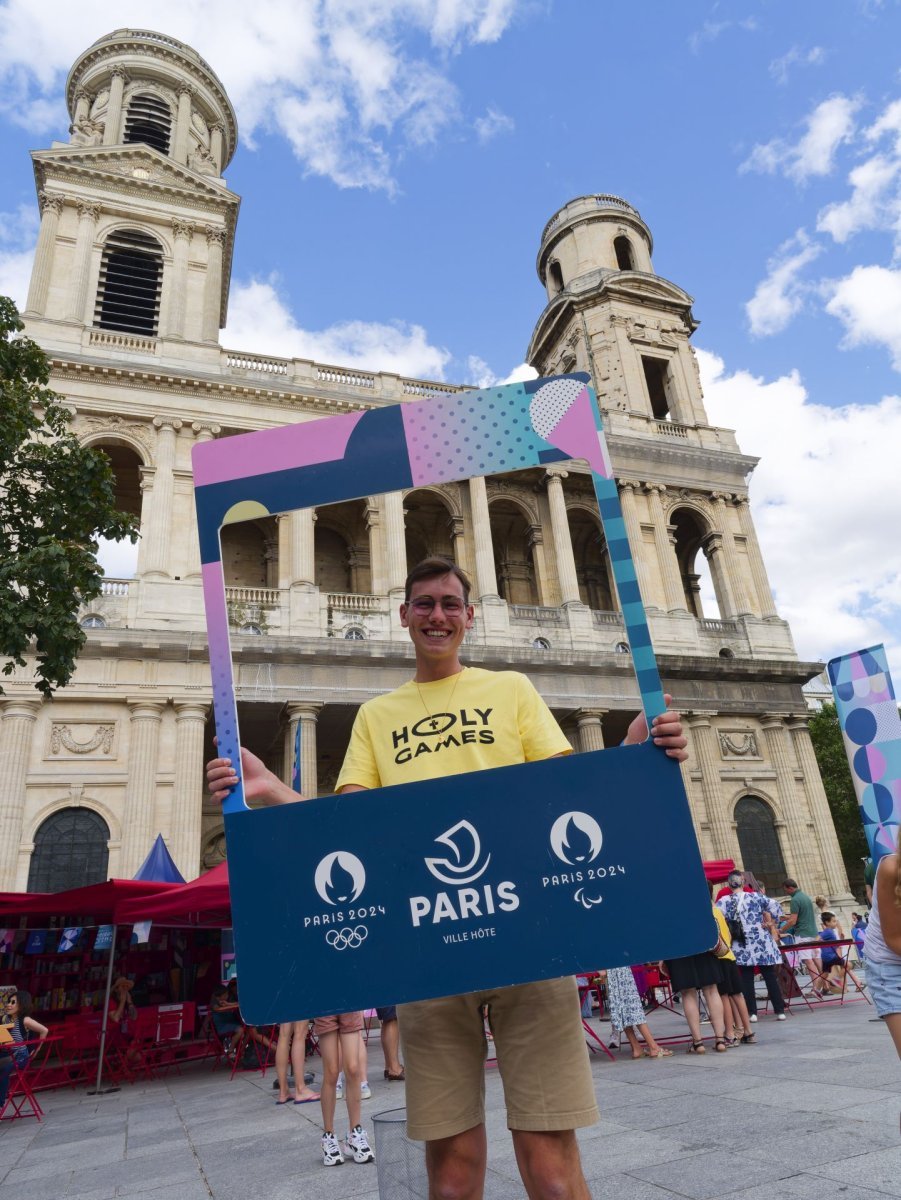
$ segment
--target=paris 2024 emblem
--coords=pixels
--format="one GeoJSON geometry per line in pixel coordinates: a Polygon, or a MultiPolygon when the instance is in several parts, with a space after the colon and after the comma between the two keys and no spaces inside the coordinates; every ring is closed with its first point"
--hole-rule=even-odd
{"type": "Polygon", "coordinates": [[[569,811],[560,815],[553,823],[550,834],[550,846],[555,857],[568,867],[573,869],[542,876],[542,887],[576,886],[572,898],[586,910],[603,903],[603,889],[600,882],[626,873],[625,867],[617,864],[601,864],[597,862],[603,843],[603,835],[599,824],[591,815],[581,811],[569,811]]]}

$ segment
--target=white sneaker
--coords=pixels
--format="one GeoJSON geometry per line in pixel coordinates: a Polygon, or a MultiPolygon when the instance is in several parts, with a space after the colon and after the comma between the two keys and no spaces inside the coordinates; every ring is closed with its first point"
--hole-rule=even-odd
{"type": "Polygon", "coordinates": [[[339,1078],[336,1085],[336,1100],[342,1100],[344,1097],[344,1082],[343,1078],[339,1078]]]}
{"type": "Polygon", "coordinates": [[[338,1141],[333,1132],[327,1132],[322,1135],[321,1141],[323,1156],[323,1165],[328,1166],[340,1165],[344,1163],[345,1159],[338,1141]]]}
{"type": "Polygon", "coordinates": [[[357,1125],[345,1138],[344,1147],[346,1153],[352,1156],[355,1163],[375,1163],[375,1154],[369,1145],[366,1133],[361,1125],[357,1125]]]}
{"type": "Polygon", "coordinates": [[[776,1015],[776,1019],[779,1021],[785,1021],[786,1019],[786,1014],[783,1012],[776,1015]]]}
{"type": "Polygon", "coordinates": [[[756,1023],[758,1019],[757,1015],[756,1014],[752,1014],[749,1018],[750,1022],[752,1022],[756,1023]]]}
{"type": "Polygon", "coordinates": [[[361,1085],[361,1099],[370,1099],[372,1094],[368,1081],[364,1080],[361,1085]]]}

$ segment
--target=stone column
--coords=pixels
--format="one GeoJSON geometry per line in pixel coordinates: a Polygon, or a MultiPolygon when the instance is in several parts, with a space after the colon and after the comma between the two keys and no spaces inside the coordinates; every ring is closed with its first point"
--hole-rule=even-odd
{"type": "Polygon", "coordinates": [[[316,517],[314,508],[306,508],[293,511],[284,515],[285,543],[279,560],[280,566],[280,586],[289,587],[301,584],[312,589],[315,580],[314,531],[316,517]]]}
{"type": "Polygon", "coordinates": [[[65,198],[40,190],[39,201],[42,214],[39,235],[36,248],[25,311],[26,315],[45,316],[50,279],[52,272],[60,216],[65,198]]]}
{"type": "Polygon", "coordinates": [[[776,772],[776,784],[786,836],[786,866],[788,874],[794,876],[804,888],[811,865],[808,843],[809,834],[807,817],[797,794],[793,768],[790,755],[784,714],[766,713],[761,717],[768,757],[776,772]]]}
{"type": "Polygon", "coordinates": [[[173,258],[169,289],[168,322],[168,337],[182,339],[185,335],[185,325],[189,252],[193,228],[191,222],[178,218],[173,218],[174,244],[173,258]]]}
{"type": "Polygon", "coordinates": [[[218,342],[220,323],[223,264],[223,251],[225,236],[225,230],[207,225],[205,231],[208,244],[208,259],[204,295],[204,302],[202,328],[202,340],[207,341],[218,342]]]}
{"type": "Polygon", "coordinates": [[[72,273],[69,284],[69,304],[67,318],[80,324],[92,324],[91,317],[86,317],[87,296],[96,223],[101,210],[100,203],[93,201],[77,200],[79,218],[72,273]]]}
{"type": "Polygon", "coordinates": [[[723,535],[715,531],[707,534],[702,543],[703,552],[709,565],[722,620],[734,619],[737,610],[728,569],[726,564],[723,543],[723,535]]]}
{"type": "Polygon", "coordinates": [[[216,165],[217,171],[221,176],[223,166],[223,128],[221,124],[215,123],[210,128],[211,139],[210,152],[216,165]]]}
{"type": "MultiPolygon", "coordinates": [[[[196,508],[192,500],[190,507],[191,516],[190,521],[191,530],[186,579],[201,577],[201,567],[199,537],[197,525],[196,508]]],[[[204,443],[214,439],[221,431],[221,427],[217,424],[205,422],[194,422],[191,427],[194,437],[195,444],[204,443]]]]}
{"type": "Polygon", "coordinates": [[[532,555],[539,606],[550,606],[549,600],[550,590],[543,541],[543,530],[541,524],[536,523],[527,526],[527,542],[532,555]]]}
{"type": "Polygon", "coordinates": [[[730,524],[730,510],[731,494],[714,492],[711,497],[714,504],[715,518],[721,535],[724,569],[729,581],[730,589],[734,604],[734,615],[750,615],[744,583],[736,554],[734,537],[730,524]]]}
{"type": "Polygon", "coordinates": [[[408,570],[407,566],[404,519],[403,498],[401,492],[391,492],[383,495],[386,542],[387,580],[389,596],[392,592],[402,591],[408,570]]]}
{"type": "Polygon", "coordinates": [[[80,88],[75,93],[75,110],[73,118],[73,125],[77,125],[88,116],[90,104],[90,96],[84,89],[80,88]]]}
{"type": "Polygon", "coordinates": [[[562,604],[580,604],[581,600],[575,561],[563,489],[562,481],[569,473],[559,468],[549,468],[545,474],[556,563],[562,604]]]}
{"type": "Polygon", "coordinates": [[[819,850],[818,856],[826,882],[826,890],[831,899],[848,897],[850,890],[832,815],[823,786],[810,735],[808,719],[798,716],[787,721],[798,764],[803,775],[804,785],[819,850]]]}
{"type": "Polygon", "coordinates": [[[122,826],[121,870],[123,878],[130,878],[149,852],[155,834],[154,823],[157,782],[159,735],[165,703],[160,701],[129,697],[130,721],[128,772],[122,826]]]}
{"type": "Polygon", "coordinates": [[[477,476],[469,479],[470,498],[473,527],[473,538],[475,555],[476,593],[480,600],[485,598],[498,599],[498,590],[485,477],[477,476]]]}
{"type": "Polygon", "coordinates": [[[178,104],[172,153],[172,157],[179,163],[186,164],[188,157],[189,131],[191,122],[192,100],[196,90],[188,83],[182,83],[178,89],[178,104]]]}
{"type": "Polygon", "coordinates": [[[288,723],[285,735],[284,752],[284,781],[291,787],[297,729],[299,724],[301,737],[300,758],[300,776],[301,794],[309,799],[318,795],[318,771],[317,726],[318,718],[322,705],[317,702],[291,702],[287,705],[288,723]]]}
{"type": "Polygon", "coordinates": [[[746,540],[748,559],[755,591],[758,599],[759,615],[764,618],[778,615],[773,596],[750,511],[749,501],[747,497],[737,496],[735,501],[741,530],[746,540]]]}
{"type": "Polygon", "coordinates": [[[636,503],[635,492],[641,485],[637,482],[625,479],[618,479],[619,494],[625,527],[635,566],[637,580],[642,601],[646,607],[653,592],[648,572],[648,566],[644,556],[643,538],[636,503]]]}
{"type": "Polygon", "coordinates": [[[156,465],[153,487],[153,501],[151,506],[149,528],[146,533],[147,543],[144,567],[144,574],[168,576],[168,553],[170,543],[177,433],[182,425],[181,421],[158,418],[153,423],[158,431],[156,455],[156,465]]]}
{"type": "Polygon", "coordinates": [[[603,750],[605,746],[603,734],[602,718],[609,710],[590,708],[580,708],[576,714],[579,737],[579,749],[583,752],[603,750]]]}
{"type": "Polygon", "coordinates": [[[108,103],[106,114],[103,141],[103,145],[116,145],[122,143],[122,103],[126,73],[122,67],[118,66],[112,68],[108,103]]]}
{"type": "Polygon", "coordinates": [[[3,801],[0,805],[0,889],[14,891],[19,847],[23,839],[22,823],[25,809],[27,772],[35,724],[41,705],[39,700],[8,699],[4,704],[0,724],[0,775],[3,801]]]}
{"type": "Polygon", "coordinates": [[[204,769],[203,756],[204,734],[209,705],[195,700],[175,700],[176,725],[175,772],[174,781],[171,846],[174,860],[187,879],[196,878],[200,868],[202,813],[204,790],[204,769]]]}
{"type": "Polygon", "coordinates": [[[720,757],[717,750],[717,737],[711,721],[715,713],[696,711],[687,715],[685,719],[691,734],[692,757],[689,761],[689,766],[694,766],[701,774],[700,782],[714,854],[719,858],[739,858],[737,841],[732,826],[731,815],[726,812],[721,790],[720,771],[720,757]]]}
{"type": "MultiPolygon", "coordinates": [[[[666,490],[665,486],[654,483],[645,483],[649,499],[649,504],[662,580],[666,607],[669,612],[685,611],[685,597],[673,544],[670,538],[662,498],[666,490]]],[[[637,552],[633,548],[633,555],[637,552]]]]}

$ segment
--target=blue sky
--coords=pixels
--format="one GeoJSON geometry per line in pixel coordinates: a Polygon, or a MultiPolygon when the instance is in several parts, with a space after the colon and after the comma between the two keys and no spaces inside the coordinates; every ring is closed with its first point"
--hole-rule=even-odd
{"type": "Polygon", "coordinates": [[[67,135],[61,87],[77,53],[116,24],[158,29],[193,44],[220,75],[236,105],[243,139],[226,179],[243,196],[226,345],[468,383],[504,378],[519,365],[545,297],[533,267],[541,230],[551,214],[571,197],[596,191],[618,193],[639,209],[655,236],[655,270],[692,293],[701,327],[695,336],[711,421],[737,429],[742,448],[763,458],[751,484],[754,512],[781,611],[791,622],[800,654],[815,659],[885,640],[901,686],[901,577],[896,533],[901,506],[901,263],[901,11],[895,0],[615,4],[599,0],[281,0],[132,3],[63,3],[0,2],[0,125],[5,167],[0,183],[0,289],[21,297],[37,226],[28,149],[67,135]]]}

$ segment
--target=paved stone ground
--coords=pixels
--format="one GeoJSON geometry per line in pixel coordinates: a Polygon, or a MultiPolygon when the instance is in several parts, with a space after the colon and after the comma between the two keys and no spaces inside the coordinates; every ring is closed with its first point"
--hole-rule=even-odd
{"type": "MultiPolygon", "coordinates": [[[[883,1196],[901,1197],[901,1069],[884,1026],[873,1022],[871,1006],[858,1003],[802,1012],[783,1023],[761,1016],[757,1045],[690,1058],[678,1044],[673,1058],[659,1061],[593,1056],[592,1066],[604,1120],[580,1136],[584,1164],[594,1200],[720,1200],[875,1200],[883,1196]]],[[[139,1194],[149,1200],[377,1200],[377,1168],[352,1164],[326,1170],[319,1164],[319,1106],[275,1107],[271,1073],[236,1077],[195,1066],[177,1075],[95,1099],[82,1091],[44,1093],[45,1122],[15,1121],[0,1126],[0,1200],[105,1200],[139,1194]]],[[[486,1200],[521,1200],[524,1196],[505,1125],[500,1081],[495,1068],[488,1068],[487,1098],[490,1153],[486,1200]]],[[[374,1116],[403,1104],[403,1085],[383,1083],[377,1038],[369,1044],[373,1099],[364,1103],[364,1120],[372,1133],[374,1116]]],[[[657,1037],[684,1033],[681,1017],[658,1011],[649,1019],[657,1037]]],[[[386,1191],[380,1200],[402,1200],[426,1194],[419,1184],[413,1191],[386,1191]]]]}

